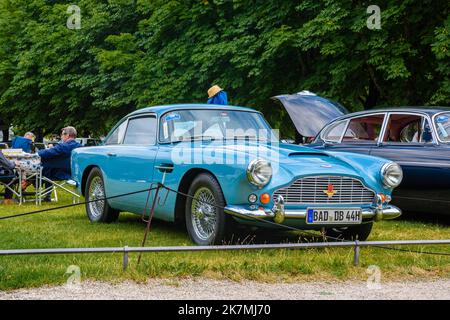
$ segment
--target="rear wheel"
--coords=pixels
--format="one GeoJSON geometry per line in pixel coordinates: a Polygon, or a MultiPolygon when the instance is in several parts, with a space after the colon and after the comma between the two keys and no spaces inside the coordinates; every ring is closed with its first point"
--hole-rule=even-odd
{"type": "Polygon", "coordinates": [[[97,200],[100,199],[104,199],[106,196],[103,177],[100,168],[93,168],[89,174],[86,185],[85,190],[86,208],[87,216],[91,222],[103,222],[108,223],[117,221],[120,212],[110,207],[107,200],[97,200]]]}
{"type": "Polygon", "coordinates": [[[210,174],[206,173],[202,173],[195,178],[190,187],[188,192],[189,196],[186,201],[185,214],[186,227],[193,242],[199,245],[223,244],[234,228],[234,222],[232,217],[227,215],[222,208],[225,206],[225,200],[219,184],[215,178],[210,174]]]}
{"type": "Polygon", "coordinates": [[[325,236],[330,237],[326,239],[331,241],[340,240],[354,240],[365,241],[370,234],[373,226],[373,222],[369,222],[371,223],[366,223],[356,226],[336,228],[325,229],[325,236]]]}

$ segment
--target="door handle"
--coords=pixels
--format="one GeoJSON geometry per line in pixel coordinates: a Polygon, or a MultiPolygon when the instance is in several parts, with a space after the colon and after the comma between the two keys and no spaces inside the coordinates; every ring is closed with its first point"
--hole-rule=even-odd
{"type": "Polygon", "coordinates": [[[162,163],[159,165],[154,167],[157,169],[161,172],[170,173],[173,171],[174,167],[173,163],[162,163]]]}
{"type": "Polygon", "coordinates": [[[107,156],[111,157],[115,157],[118,155],[115,153],[108,152],[107,155],[107,156]]]}

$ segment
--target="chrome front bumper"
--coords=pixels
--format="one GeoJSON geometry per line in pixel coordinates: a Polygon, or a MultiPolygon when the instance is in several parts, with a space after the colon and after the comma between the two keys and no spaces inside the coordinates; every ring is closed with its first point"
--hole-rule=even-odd
{"type": "MultiPolygon", "coordinates": [[[[283,223],[287,219],[302,219],[306,221],[306,217],[307,213],[306,210],[285,210],[283,206],[276,205],[272,210],[265,211],[260,209],[254,210],[250,210],[235,206],[229,206],[225,207],[224,211],[229,214],[233,215],[237,217],[250,219],[254,218],[271,220],[277,223],[283,223]]],[[[362,209],[362,216],[363,220],[368,219],[372,219],[375,221],[395,219],[401,215],[401,210],[394,206],[390,205],[384,208],[362,209]]]]}

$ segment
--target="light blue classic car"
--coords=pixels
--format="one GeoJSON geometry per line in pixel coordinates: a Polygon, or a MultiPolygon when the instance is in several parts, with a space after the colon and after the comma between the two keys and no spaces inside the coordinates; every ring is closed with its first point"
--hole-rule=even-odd
{"type": "MultiPolygon", "coordinates": [[[[281,143],[260,112],[242,107],[193,104],[150,107],[138,110],[121,119],[105,139],[103,145],[76,149],[72,155],[72,173],[80,191],[89,201],[145,189],[158,182],[181,193],[172,192],[162,189],[154,213],[155,218],[173,222],[184,222],[193,242],[200,245],[219,244],[232,235],[237,223],[266,227],[273,227],[282,224],[306,230],[321,230],[329,237],[365,240],[369,235],[374,221],[397,218],[402,212],[390,204],[392,190],[402,181],[402,170],[396,163],[381,158],[352,153],[320,151],[301,146],[281,143]]],[[[150,204],[145,213],[147,193],[138,193],[133,195],[88,203],[86,209],[89,219],[94,222],[112,222],[117,220],[120,210],[148,216],[150,204]]]]}

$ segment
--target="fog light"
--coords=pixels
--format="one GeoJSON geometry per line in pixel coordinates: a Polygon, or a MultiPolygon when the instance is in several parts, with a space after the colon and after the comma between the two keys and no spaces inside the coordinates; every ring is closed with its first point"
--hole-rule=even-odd
{"type": "Polygon", "coordinates": [[[253,194],[250,194],[248,198],[248,201],[251,203],[255,203],[258,199],[257,195],[253,194]]]}
{"type": "Polygon", "coordinates": [[[260,196],[260,200],[262,204],[268,204],[270,201],[270,195],[266,193],[264,193],[260,196]]]}

